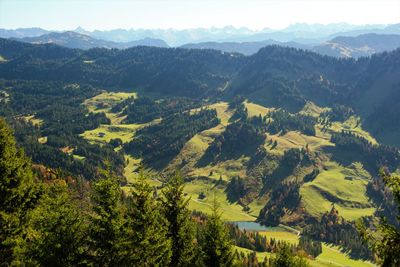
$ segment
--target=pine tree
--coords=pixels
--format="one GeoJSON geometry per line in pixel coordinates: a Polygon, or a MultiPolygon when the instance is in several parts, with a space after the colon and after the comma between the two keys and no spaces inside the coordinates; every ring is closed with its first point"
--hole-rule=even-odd
{"type": "Polygon", "coordinates": [[[106,177],[95,181],[92,186],[93,190],[92,197],[91,196],[93,214],[90,219],[91,221],[89,233],[89,240],[91,251],[91,261],[94,265],[111,266],[121,265],[126,258],[127,249],[124,246],[125,229],[124,229],[126,222],[123,216],[123,211],[121,205],[121,190],[117,178],[112,177],[110,174],[106,174],[106,177]]]}
{"type": "Polygon", "coordinates": [[[127,199],[128,203],[128,215],[129,221],[127,234],[130,242],[129,247],[130,253],[129,257],[131,266],[165,266],[169,265],[171,256],[171,241],[167,237],[168,232],[167,223],[162,215],[157,201],[154,197],[154,192],[151,186],[146,181],[146,173],[141,169],[138,179],[133,184],[132,196],[127,199]]]}
{"type": "Polygon", "coordinates": [[[232,266],[234,258],[233,248],[231,239],[227,228],[222,220],[218,205],[214,196],[214,202],[212,208],[212,213],[209,217],[206,224],[202,234],[201,246],[204,254],[204,264],[207,266],[213,266],[217,267],[224,266],[232,266]]]}
{"type": "Polygon", "coordinates": [[[192,266],[194,262],[195,250],[196,245],[195,238],[194,226],[190,216],[190,213],[187,207],[189,200],[185,198],[183,190],[184,190],[183,179],[179,173],[177,173],[168,179],[162,194],[163,213],[168,222],[168,236],[172,242],[172,253],[170,266],[192,266]]]}
{"type": "Polygon", "coordinates": [[[295,257],[292,252],[292,250],[288,244],[284,243],[282,243],[278,248],[275,258],[272,259],[271,266],[274,267],[305,267],[309,266],[309,265],[305,259],[301,257],[295,257]]]}
{"type": "Polygon", "coordinates": [[[29,160],[25,156],[22,150],[17,149],[15,141],[11,130],[3,119],[0,118],[0,258],[5,265],[17,260],[17,256],[18,247],[26,233],[26,224],[28,212],[34,208],[40,196],[41,192],[39,185],[34,183],[34,179],[29,160]]]}
{"type": "Polygon", "coordinates": [[[82,210],[78,207],[83,205],[77,201],[83,201],[76,198],[75,193],[68,190],[66,183],[62,180],[57,180],[51,185],[47,186],[46,194],[41,199],[37,208],[31,213],[29,223],[30,227],[28,237],[24,243],[23,254],[25,261],[35,265],[46,266],[75,266],[80,264],[84,258],[87,246],[86,243],[87,219],[82,210]]]}
{"type": "MultiPolygon", "coordinates": [[[[396,226],[392,225],[387,222],[386,218],[381,218],[380,223],[373,233],[372,230],[366,228],[364,224],[360,220],[357,225],[362,237],[369,245],[373,252],[377,254],[379,263],[383,266],[391,267],[400,266],[400,230],[396,226]]],[[[396,175],[391,175],[384,170],[380,170],[380,174],[384,181],[387,187],[391,190],[394,199],[398,206],[398,210],[400,214],[400,176],[396,175]]],[[[400,224],[400,216],[399,214],[396,219],[400,224]]]]}

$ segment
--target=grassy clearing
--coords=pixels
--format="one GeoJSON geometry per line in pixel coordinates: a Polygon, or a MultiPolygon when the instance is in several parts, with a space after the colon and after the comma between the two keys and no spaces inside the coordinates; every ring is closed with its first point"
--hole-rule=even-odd
{"type": "Polygon", "coordinates": [[[281,155],[287,150],[293,148],[304,148],[307,144],[312,151],[318,151],[322,148],[328,146],[334,146],[334,144],[330,142],[328,138],[321,136],[309,136],[301,133],[297,131],[291,131],[283,135],[275,134],[277,135],[268,135],[264,146],[269,152],[274,154],[281,155]],[[277,141],[277,145],[274,149],[270,149],[273,147],[269,144],[270,140],[277,141]]]}
{"type": "Polygon", "coordinates": [[[340,215],[349,220],[354,220],[362,216],[372,215],[375,209],[371,204],[366,194],[366,188],[370,175],[363,169],[361,164],[357,163],[345,168],[333,162],[328,162],[324,167],[324,169],[313,181],[306,183],[301,187],[300,192],[304,204],[308,212],[315,216],[319,216],[325,212],[330,210],[332,202],[335,202],[335,206],[339,211],[340,215]]]}
{"type": "MultiPolygon", "coordinates": [[[[216,109],[218,118],[220,119],[220,124],[215,127],[208,129],[197,134],[189,140],[181,150],[179,154],[170,164],[167,169],[169,170],[180,169],[184,175],[191,177],[207,177],[217,179],[229,180],[232,176],[238,176],[245,177],[245,169],[244,164],[250,159],[247,157],[242,157],[238,159],[219,162],[214,165],[209,165],[202,167],[195,166],[214,139],[224,131],[226,126],[229,124],[229,120],[233,113],[228,108],[228,103],[224,102],[219,102],[205,107],[212,109],[216,109]]],[[[199,109],[193,109],[192,113],[199,109]]]]}
{"type": "Polygon", "coordinates": [[[216,109],[217,113],[217,115],[220,120],[221,125],[226,126],[229,124],[229,120],[232,115],[233,115],[233,111],[231,110],[229,110],[228,103],[226,102],[220,102],[207,106],[211,109],[216,109]]]}
{"type": "Polygon", "coordinates": [[[74,153],[73,157],[75,160],[82,161],[86,159],[86,157],[78,155],[75,155],[74,153]]]}
{"type": "Polygon", "coordinates": [[[24,116],[23,118],[26,122],[30,122],[32,124],[36,126],[39,126],[43,124],[43,120],[35,117],[35,115],[31,115],[27,116],[24,116]]]}
{"type": "Polygon", "coordinates": [[[147,126],[160,122],[160,118],[151,122],[142,124],[129,124],[107,125],[102,125],[95,129],[87,131],[81,134],[82,137],[92,142],[101,144],[108,143],[110,140],[118,138],[124,143],[130,142],[134,138],[136,131],[147,126]]]}
{"type": "Polygon", "coordinates": [[[130,124],[128,125],[103,125],[93,130],[85,131],[81,136],[86,139],[92,142],[99,143],[107,143],[113,139],[120,138],[124,144],[132,140],[136,131],[144,126],[140,124],[130,124]]]}
{"type": "MultiPolygon", "coordinates": [[[[323,243],[322,249],[322,253],[318,257],[313,260],[311,259],[307,259],[309,264],[314,267],[343,267],[347,266],[352,267],[366,267],[377,266],[372,263],[368,261],[366,261],[351,259],[348,254],[341,251],[339,247],[323,243]]],[[[271,231],[267,232],[260,232],[268,237],[273,238],[277,240],[285,241],[293,244],[297,244],[299,237],[295,234],[288,232],[278,232],[271,231]]],[[[258,262],[264,261],[265,257],[274,257],[274,253],[262,252],[256,252],[258,262]]],[[[254,251],[241,247],[235,246],[234,249],[248,255],[254,251]]]]}
{"type": "MultiPolygon", "coordinates": [[[[318,264],[324,264],[319,266],[352,266],[356,267],[373,266],[377,266],[367,261],[357,260],[351,259],[348,255],[340,251],[338,247],[325,244],[323,244],[322,251],[322,253],[314,260],[318,264]]],[[[311,265],[313,266],[317,266],[319,265],[311,265]]]]}
{"type": "Polygon", "coordinates": [[[284,231],[263,231],[259,233],[265,236],[269,239],[274,239],[287,242],[293,244],[297,245],[299,240],[299,236],[296,234],[292,232],[284,231]]]}
{"type": "Polygon", "coordinates": [[[251,102],[245,101],[244,104],[247,109],[249,118],[250,117],[259,116],[259,115],[264,116],[268,114],[270,112],[274,110],[274,108],[268,108],[261,105],[256,104],[251,102]]]}
{"type": "Polygon", "coordinates": [[[191,169],[187,174],[193,177],[201,176],[205,176],[214,179],[221,179],[227,181],[236,176],[245,177],[246,171],[245,165],[249,159],[248,157],[240,157],[242,158],[223,161],[216,164],[211,165],[211,164],[204,167],[199,167],[191,169]]]}
{"type": "Polygon", "coordinates": [[[112,113],[111,108],[116,104],[130,97],[137,97],[137,94],[134,92],[130,93],[124,92],[104,92],[98,95],[97,95],[92,98],[85,100],[83,104],[88,108],[89,112],[99,113],[104,112],[109,119],[110,119],[112,124],[120,124],[125,117],[118,113],[112,113]]]}
{"type": "MultiPolygon", "coordinates": [[[[129,155],[125,155],[126,167],[125,165],[124,172],[124,176],[126,179],[127,183],[126,185],[121,187],[123,191],[124,191],[129,194],[132,189],[132,183],[138,178],[138,174],[137,170],[141,162],[141,159],[133,158],[133,157],[129,155]]],[[[147,179],[147,182],[152,186],[157,187],[161,186],[162,183],[154,177],[157,177],[154,172],[148,171],[151,178],[147,179]]]]}
{"type": "Polygon", "coordinates": [[[323,138],[330,139],[332,133],[338,133],[342,131],[342,130],[353,133],[366,139],[373,144],[377,144],[378,143],[375,138],[371,136],[368,132],[362,129],[362,125],[360,121],[360,118],[355,116],[351,116],[349,119],[342,123],[340,122],[333,122],[331,127],[330,127],[325,131],[322,130],[322,125],[316,125],[316,135],[323,138]]]}
{"type": "Polygon", "coordinates": [[[47,136],[43,137],[38,138],[38,142],[41,144],[43,144],[47,143],[47,136]]]}
{"type": "MultiPolygon", "coordinates": [[[[256,252],[256,255],[258,262],[263,262],[267,256],[267,259],[273,255],[272,253],[264,252],[256,252]]],[[[252,253],[253,253],[253,251],[249,249],[243,248],[238,246],[234,246],[234,250],[236,250],[240,253],[245,253],[243,254],[248,255],[252,253]]]]}
{"type": "Polygon", "coordinates": [[[215,186],[215,183],[203,180],[193,180],[193,181],[186,183],[184,192],[190,197],[189,205],[189,209],[201,211],[207,214],[211,214],[211,208],[215,197],[218,204],[219,204],[222,214],[222,219],[228,221],[254,221],[255,217],[252,216],[243,211],[241,206],[235,203],[232,204],[228,202],[225,192],[224,193],[225,187],[223,186],[215,186]],[[199,199],[199,195],[202,191],[206,197],[203,199],[199,199]]]}
{"type": "Polygon", "coordinates": [[[317,106],[317,105],[310,101],[308,101],[300,112],[299,112],[300,114],[315,117],[319,117],[321,114],[330,110],[330,108],[325,108],[317,106]]]}
{"type": "Polygon", "coordinates": [[[90,112],[96,112],[96,111],[105,109],[110,108],[114,105],[130,97],[137,97],[136,93],[132,92],[133,93],[121,92],[104,92],[102,93],[84,101],[84,106],[85,104],[88,108],[90,112]]]}
{"type": "Polygon", "coordinates": [[[129,155],[125,155],[126,167],[125,165],[124,172],[124,176],[126,179],[128,183],[132,183],[135,179],[137,176],[136,170],[139,166],[141,161],[140,159],[133,158],[133,157],[129,155]]]}

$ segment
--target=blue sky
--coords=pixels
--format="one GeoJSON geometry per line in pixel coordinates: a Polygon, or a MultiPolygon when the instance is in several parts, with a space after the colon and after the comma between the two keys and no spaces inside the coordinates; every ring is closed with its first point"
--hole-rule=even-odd
{"type": "Polygon", "coordinates": [[[110,1],[102,0],[0,0],[0,28],[39,27],[54,30],[64,30],[73,29],[79,26],[89,30],[97,29],[132,28],[175,28],[180,29],[202,27],[220,27],[231,25],[238,27],[246,27],[257,30],[265,27],[279,29],[298,22],[309,23],[323,23],[346,22],[352,24],[391,24],[400,22],[400,0],[249,0],[245,1],[239,0],[117,0],[110,1]]]}

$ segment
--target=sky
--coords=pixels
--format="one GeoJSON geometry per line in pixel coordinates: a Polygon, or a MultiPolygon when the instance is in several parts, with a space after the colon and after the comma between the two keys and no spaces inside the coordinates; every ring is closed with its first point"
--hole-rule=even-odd
{"type": "Polygon", "coordinates": [[[21,27],[39,27],[51,30],[71,30],[80,26],[88,30],[106,30],[118,28],[128,29],[133,28],[161,29],[172,28],[178,29],[197,28],[222,27],[230,25],[237,27],[245,27],[255,30],[260,30],[264,28],[280,29],[295,23],[318,23],[325,24],[343,22],[356,25],[369,24],[391,24],[400,22],[400,0],[111,0],[0,0],[0,28],[14,29],[21,27]]]}

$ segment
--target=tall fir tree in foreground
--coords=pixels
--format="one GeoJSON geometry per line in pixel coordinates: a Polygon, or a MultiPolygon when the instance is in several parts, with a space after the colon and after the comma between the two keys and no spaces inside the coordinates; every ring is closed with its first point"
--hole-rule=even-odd
{"type": "Polygon", "coordinates": [[[204,257],[203,261],[206,266],[218,267],[227,266],[232,266],[234,259],[233,246],[233,242],[230,237],[228,230],[221,218],[221,215],[215,196],[212,208],[212,214],[209,216],[201,235],[201,246],[204,257]]]}
{"type": "Polygon", "coordinates": [[[126,246],[124,246],[125,228],[126,221],[124,220],[122,207],[121,204],[121,190],[117,178],[112,177],[109,173],[106,173],[105,178],[102,178],[93,183],[92,188],[93,192],[92,197],[93,213],[91,217],[91,222],[89,232],[89,238],[90,248],[92,252],[91,261],[94,265],[100,266],[115,266],[122,265],[126,259],[127,253],[126,246]]]}
{"type": "Polygon", "coordinates": [[[306,260],[305,258],[299,256],[295,256],[293,252],[289,246],[285,243],[283,243],[279,248],[278,246],[278,250],[274,258],[271,259],[270,262],[271,267],[308,267],[310,266],[306,260]]]}
{"type": "Polygon", "coordinates": [[[25,263],[42,266],[77,266],[84,262],[85,255],[87,251],[86,235],[88,228],[88,222],[85,209],[82,209],[82,204],[78,198],[77,200],[76,193],[69,189],[64,180],[56,180],[46,183],[45,193],[42,197],[37,208],[33,210],[29,217],[29,227],[28,236],[25,240],[22,252],[25,263]]]}
{"type": "Polygon", "coordinates": [[[169,177],[162,192],[162,198],[161,200],[163,208],[163,213],[168,222],[168,236],[172,242],[172,253],[170,266],[193,266],[195,263],[195,258],[196,254],[195,249],[196,245],[194,224],[191,219],[190,212],[187,207],[189,199],[186,199],[184,195],[184,185],[182,176],[178,172],[174,175],[169,177]]]}
{"type": "MultiPolygon", "coordinates": [[[[378,227],[373,231],[365,227],[360,220],[358,223],[358,228],[363,238],[378,257],[378,262],[385,267],[395,267],[400,266],[400,230],[387,222],[386,218],[381,218],[378,227]]],[[[387,186],[392,192],[394,199],[398,206],[398,213],[400,214],[400,175],[392,175],[381,169],[380,174],[387,186]]],[[[400,222],[400,215],[397,216],[397,221],[400,222]]]]}
{"type": "Polygon", "coordinates": [[[129,248],[130,253],[129,260],[130,266],[169,266],[171,255],[171,242],[167,235],[168,231],[167,222],[163,216],[153,189],[146,181],[147,175],[142,168],[137,179],[133,184],[133,188],[131,192],[131,196],[127,198],[128,212],[127,210],[128,222],[128,227],[127,234],[130,243],[129,248]]]}
{"type": "Polygon", "coordinates": [[[34,208],[40,196],[41,191],[38,185],[34,183],[34,179],[29,160],[25,156],[22,150],[16,148],[16,144],[11,130],[3,119],[0,117],[0,259],[6,265],[14,262],[18,262],[17,255],[19,247],[26,235],[27,218],[28,212],[34,208]]]}

